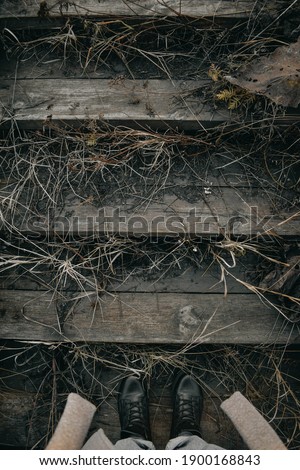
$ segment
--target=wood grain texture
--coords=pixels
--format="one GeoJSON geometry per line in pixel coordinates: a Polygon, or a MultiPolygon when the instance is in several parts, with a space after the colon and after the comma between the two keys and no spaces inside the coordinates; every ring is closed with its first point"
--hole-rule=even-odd
{"type": "Polygon", "coordinates": [[[118,0],[114,1],[106,0],[101,1],[87,0],[78,0],[70,2],[51,0],[47,0],[47,8],[42,9],[40,0],[3,0],[0,6],[0,18],[21,17],[32,18],[41,17],[56,18],[62,16],[70,17],[75,16],[93,17],[98,16],[142,16],[146,17],[165,16],[176,16],[180,15],[196,17],[205,17],[224,16],[245,17],[250,14],[253,9],[253,2],[247,0],[231,1],[213,0],[202,2],[195,0],[118,0]]]}
{"type": "Polygon", "coordinates": [[[116,124],[136,126],[141,125],[148,125],[161,128],[172,126],[189,129],[201,129],[202,125],[209,126],[222,122],[231,120],[230,113],[226,111],[215,111],[201,100],[198,93],[208,84],[207,80],[193,81],[145,80],[119,80],[75,79],[61,80],[41,79],[39,80],[18,80],[16,84],[11,80],[4,81],[0,92],[1,112],[0,119],[5,123],[13,115],[20,128],[33,128],[43,125],[48,121],[57,122],[74,125],[91,120],[99,121],[103,120],[116,124]]]}
{"type": "Polygon", "coordinates": [[[37,404],[37,400],[36,393],[28,393],[24,391],[15,391],[10,390],[7,392],[1,391],[0,408],[0,424],[1,432],[0,447],[8,450],[13,449],[26,449],[35,445],[42,437],[42,433],[47,430],[47,418],[41,419],[38,429],[32,429],[30,425],[30,416],[32,412],[37,404]],[[28,441],[28,435],[30,432],[30,438],[28,441]]]}
{"type": "MultiPolygon", "coordinates": [[[[114,125],[130,126],[136,128],[150,127],[156,129],[167,129],[174,128],[182,130],[200,130],[213,127],[221,123],[240,124],[240,117],[238,112],[230,112],[223,105],[216,109],[203,98],[202,92],[210,82],[206,80],[131,80],[119,78],[113,80],[101,79],[57,79],[43,78],[39,79],[2,80],[0,90],[0,117],[1,127],[10,127],[12,117],[18,124],[19,128],[29,129],[40,128],[48,124],[54,123],[68,126],[78,126],[87,121],[94,121],[98,122],[107,121],[114,125]]],[[[287,115],[275,120],[280,124],[299,121],[300,115],[287,115]]]]}
{"type": "MultiPolygon", "coordinates": [[[[201,184],[192,186],[193,201],[183,200],[184,194],[189,194],[189,186],[182,187],[180,196],[173,193],[167,192],[156,200],[150,201],[138,193],[134,196],[125,196],[102,206],[101,200],[90,203],[90,199],[81,198],[73,194],[65,194],[62,201],[53,212],[47,214],[30,208],[27,204],[21,205],[11,220],[8,214],[5,221],[24,233],[52,237],[56,234],[60,236],[108,236],[115,234],[126,237],[139,236],[163,237],[168,236],[174,237],[193,236],[202,237],[206,240],[220,236],[251,236],[266,237],[270,235],[285,236],[298,236],[300,229],[300,212],[296,206],[293,211],[280,209],[273,204],[276,195],[269,189],[267,198],[262,190],[258,188],[228,187],[217,187],[211,186],[207,188],[201,184]],[[196,200],[197,190],[199,194],[196,200]]],[[[11,190],[10,185],[5,184],[2,188],[0,183],[0,203],[4,203],[11,190]]],[[[0,231],[6,226],[2,221],[0,225],[0,231]]]]}
{"type": "MultiPolygon", "coordinates": [[[[124,236],[151,234],[155,236],[178,235],[190,234],[208,238],[212,236],[225,234],[229,235],[263,235],[272,232],[282,236],[300,233],[300,213],[295,210],[294,214],[285,211],[279,212],[272,204],[258,189],[213,188],[207,195],[204,188],[199,186],[199,198],[192,203],[171,194],[167,194],[159,201],[153,201],[148,204],[145,200],[145,205],[137,207],[137,202],[133,199],[124,200],[117,205],[102,207],[86,203],[73,195],[66,196],[64,206],[56,212],[52,228],[58,234],[64,234],[71,233],[80,235],[117,233],[124,236]]],[[[47,222],[44,230],[47,230],[47,222]]],[[[43,231],[43,227],[39,228],[43,231]]]]}
{"type": "Polygon", "coordinates": [[[300,335],[280,318],[276,311],[263,305],[254,294],[230,294],[226,299],[220,294],[163,294],[132,293],[106,294],[97,302],[93,294],[78,300],[73,304],[65,302],[63,316],[61,310],[52,299],[52,294],[28,291],[1,291],[0,314],[1,338],[6,339],[43,341],[69,341],[162,344],[185,344],[191,342],[197,344],[212,344],[233,343],[248,344],[297,342],[300,335]]]}

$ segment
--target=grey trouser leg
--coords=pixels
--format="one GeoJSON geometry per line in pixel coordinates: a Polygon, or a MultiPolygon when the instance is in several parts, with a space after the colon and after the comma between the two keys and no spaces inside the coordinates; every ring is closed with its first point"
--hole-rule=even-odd
{"type": "Polygon", "coordinates": [[[170,440],[166,446],[166,450],[172,450],[176,449],[185,450],[222,450],[223,448],[213,444],[209,444],[200,437],[191,435],[192,436],[179,436],[170,440]]]}
{"type": "MultiPolygon", "coordinates": [[[[223,448],[213,444],[209,444],[201,438],[197,436],[179,436],[169,441],[166,446],[166,450],[174,450],[178,449],[183,450],[222,450],[223,448]]],[[[152,442],[140,439],[128,438],[117,441],[114,448],[118,450],[156,450],[152,442]]]]}
{"type": "Polygon", "coordinates": [[[136,438],[125,438],[127,439],[122,439],[116,442],[115,446],[114,444],[114,449],[119,450],[155,450],[155,448],[152,442],[150,441],[145,440],[136,438]]]}

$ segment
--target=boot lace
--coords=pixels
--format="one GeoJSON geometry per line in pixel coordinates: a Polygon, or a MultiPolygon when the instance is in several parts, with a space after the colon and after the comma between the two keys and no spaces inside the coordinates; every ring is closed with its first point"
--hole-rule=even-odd
{"type": "Polygon", "coordinates": [[[128,417],[127,427],[135,427],[143,429],[145,425],[145,418],[143,412],[143,404],[139,401],[135,402],[129,401],[124,403],[124,404],[126,408],[127,417],[128,417]]]}
{"type": "Polygon", "coordinates": [[[198,427],[198,423],[196,422],[196,418],[197,412],[196,414],[197,399],[183,399],[181,398],[177,404],[177,412],[180,417],[181,417],[181,421],[187,423],[192,427],[198,427]]]}

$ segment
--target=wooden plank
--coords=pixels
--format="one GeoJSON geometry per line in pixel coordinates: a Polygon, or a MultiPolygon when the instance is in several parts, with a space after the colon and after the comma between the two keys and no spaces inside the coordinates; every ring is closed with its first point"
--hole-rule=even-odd
{"type": "MultiPolygon", "coordinates": [[[[185,130],[199,130],[212,127],[221,123],[239,123],[239,114],[235,112],[229,112],[224,106],[214,110],[200,95],[201,91],[210,81],[206,80],[181,80],[177,81],[165,80],[137,80],[117,79],[113,80],[83,79],[43,79],[32,80],[3,80],[0,89],[0,117],[1,127],[10,127],[12,117],[18,124],[19,128],[31,129],[55,123],[74,126],[79,125],[87,121],[108,121],[113,125],[119,125],[145,128],[149,126],[154,128],[167,129],[174,127],[185,130]]],[[[296,115],[279,117],[278,122],[298,121],[300,116],[296,115]]]]}
{"type": "Polygon", "coordinates": [[[40,421],[39,425],[34,428],[30,427],[30,416],[33,410],[37,405],[37,399],[36,394],[19,391],[17,392],[12,390],[5,392],[1,390],[0,407],[0,426],[1,430],[0,443],[0,449],[26,449],[35,445],[42,437],[43,433],[47,427],[47,419],[46,417],[40,421]],[[30,433],[30,439],[27,438],[30,433]]]}
{"type": "MultiPolygon", "coordinates": [[[[56,207],[54,212],[44,213],[30,208],[30,202],[21,199],[13,215],[6,214],[6,222],[21,232],[48,237],[58,236],[91,236],[95,237],[114,234],[127,237],[136,236],[164,237],[169,236],[191,236],[202,237],[206,240],[225,235],[229,237],[238,236],[266,237],[273,235],[289,237],[298,236],[300,229],[300,213],[298,205],[292,210],[284,209],[280,210],[273,202],[276,198],[276,194],[269,188],[267,192],[259,188],[227,187],[205,186],[201,184],[192,187],[186,186],[182,188],[178,195],[169,191],[159,198],[151,201],[141,196],[139,192],[133,197],[126,196],[102,206],[100,202],[90,203],[90,198],[84,199],[72,194],[66,195],[61,205],[56,207]],[[183,199],[185,194],[189,194],[190,189],[193,196],[193,202],[183,199]]],[[[4,203],[13,188],[7,185],[0,192],[0,202],[4,203]]],[[[0,230],[5,227],[5,222],[1,221],[0,230]]]]}
{"type": "MultiPolygon", "coordinates": [[[[109,0],[105,0],[96,2],[93,0],[78,0],[70,2],[51,0],[47,0],[46,4],[43,8],[42,2],[38,0],[28,0],[24,1],[14,0],[3,0],[0,6],[0,18],[58,18],[62,16],[71,17],[76,17],[81,16],[85,17],[110,16],[142,16],[146,17],[165,16],[185,16],[200,17],[231,16],[245,18],[253,11],[254,5],[250,0],[228,1],[213,0],[202,2],[195,0],[190,0],[182,2],[181,0],[116,0],[112,2],[109,0]]],[[[275,8],[271,6],[267,9],[271,11],[275,8]]]]}
{"type": "Polygon", "coordinates": [[[97,301],[93,293],[70,304],[65,299],[64,306],[64,319],[59,320],[61,313],[53,299],[53,294],[28,291],[1,291],[2,297],[0,304],[0,312],[1,338],[6,339],[43,341],[71,341],[158,344],[168,343],[175,344],[184,344],[188,343],[205,344],[239,343],[244,344],[277,343],[291,343],[299,341],[299,334],[290,324],[286,324],[281,316],[273,309],[261,303],[257,296],[250,294],[230,294],[226,299],[221,294],[149,294],[145,293],[135,294],[106,294],[97,301]]]}
{"type": "MultiPolygon", "coordinates": [[[[279,212],[272,204],[271,194],[265,197],[259,189],[231,188],[210,188],[207,195],[205,188],[199,186],[199,198],[193,204],[173,194],[167,194],[159,201],[154,201],[137,206],[138,199],[124,200],[113,206],[99,207],[85,202],[72,195],[65,197],[65,204],[59,213],[58,209],[53,220],[45,220],[45,224],[35,227],[46,231],[51,225],[55,233],[62,235],[69,233],[80,235],[91,235],[116,233],[126,236],[137,235],[170,236],[186,234],[209,238],[224,234],[237,236],[242,235],[250,236],[265,235],[269,232],[282,236],[299,234],[300,226],[300,213],[295,209],[294,214],[287,211],[279,212]]],[[[30,218],[26,222],[30,224],[30,218]]]]}
{"type": "MultiPolygon", "coordinates": [[[[207,188],[199,185],[199,198],[192,203],[174,194],[167,193],[157,201],[145,201],[138,193],[135,198],[116,200],[114,205],[100,206],[72,195],[67,195],[62,206],[56,208],[55,213],[37,213],[36,209],[32,210],[24,202],[17,208],[12,217],[6,215],[6,222],[21,232],[47,237],[60,236],[84,237],[89,236],[95,237],[114,234],[124,237],[139,236],[163,237],[168,236],[191,236],[201,237],[206,240],[225,235],[229,237],[236,236],[266,237],[273,235],[289,237],[298,236],[300,229],[300,211],[296,206],[293,211],[280,210],[273,205],[271,189],[266,195],[258,188],[249,189],[245,188],[211,187],[207,188]]],[[[9,189],[4,189],[0,195],[0,200],[5,201],[9,189]]],[[[2,220],[0,230],[4,228],[5,224],[2,220]]]]}
{"type": "Polygon", "coordinates": [[[93,79],[89,80],[81,79],[55,80],[42,79],[38,80],[20,80],[16,82],[4,79],[0,92],[1,113],[0,120],[9,124],[12,115],[20,128],[33,128],[41,126],[48,122],[57,122],[74,125],[90,120],[101,120],[108,121],[113,124],[150,126],[162,128],[173,126],[189,129],[200,129],[204,126],[209,126],[233,119],[227,110],[215,111],[208,105],[203,103],[197,94],[208,82],[207,80],[191,81],[149,80],[101,80],[93,79]]]}

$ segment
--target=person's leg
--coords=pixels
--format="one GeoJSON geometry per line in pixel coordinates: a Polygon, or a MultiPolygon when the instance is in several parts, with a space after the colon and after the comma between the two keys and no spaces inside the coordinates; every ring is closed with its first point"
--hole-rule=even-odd
{"type": "Polygon", "coordinates": [[[181,450],[222,450],[223,448],[213,444],[210,444],[203,440],[201,437],[193,435],[187,436],[182,435],[172,439],[167,443],[166,450],[176,450],[174,449],[181,450]]]}
{"type": "Polygon", "coordinates": [[[213,444],[208,444],[201,436],[200,424],[203,408],[203,398],[201,389],[197,382],[189,375],[180,374],[175,382],[173,394],[173,416],[170,440],[165,448],[171,450],[175,449],[198,450],[211,450],[222,449],[222,448],[213,444]]]}
{"type": "Polygon", "coordinates": [[[146,393],[141,382],[138,378],[132,376],[123,380],[120,387],[120,393],[118,403],[118,407],[121,430],[120,440],[116,442],[114,448],[121,450],[129,450],[156,449],[151,441],[151,435],[149,421],[148,401],[146,393]]]}
{"type": "Polygon", "coordinates": [[[114,449],[119,450],[155,450],[155,448],[152,442],[144,439],[134,438],[124,438],[126,439],[121,439],[114,444],[114,449]]]}

